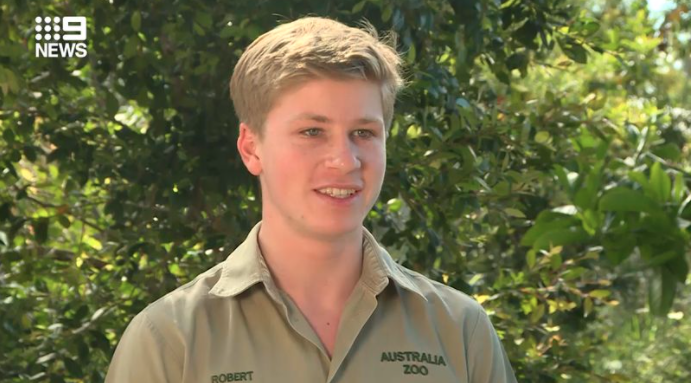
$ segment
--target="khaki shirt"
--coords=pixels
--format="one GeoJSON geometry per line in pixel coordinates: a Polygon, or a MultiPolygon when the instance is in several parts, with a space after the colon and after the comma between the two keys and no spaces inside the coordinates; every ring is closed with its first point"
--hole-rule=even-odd
{"type": "Polygon", "coordinates": [[[398,265],[365,228],[363,246],[363,270],[342,314],[333,355],[329,358],[319,338],[289,296],[277,288],[259,250],[257,238],[261,222],[252,229],[247,238],[226,260],[150,305],[132,320],[117,347],[106,378],[106,383],[145,382],[198,382],[215,383],[238,382],[366,382],[493,383],[516,382],[511,366],[486,313],[478,303],[463,293],[398,265]]]}

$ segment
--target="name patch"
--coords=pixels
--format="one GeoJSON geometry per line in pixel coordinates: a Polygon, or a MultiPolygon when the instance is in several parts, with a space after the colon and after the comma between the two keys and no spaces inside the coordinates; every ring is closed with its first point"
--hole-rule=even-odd
{"type": "Polygon", "coordinates": [[[252,377],[253,371],[245,371],[247,372],[242,372],[226,373],[222,374],[212,375],[211,379],[211,383],[221,383],[232,382],[249,381],[253,381],[252,377]]]}

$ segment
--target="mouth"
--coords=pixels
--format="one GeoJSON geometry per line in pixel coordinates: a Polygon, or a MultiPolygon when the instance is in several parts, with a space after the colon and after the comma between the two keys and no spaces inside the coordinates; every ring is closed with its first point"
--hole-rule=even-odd
{"type": "Polygon", "coordinates": [[[314,190],[319,193],[333,198],[342,199],[347,199],[354,196],[360,192],[360,190],[345,188],[344,189],[338,188],[323,188],[314,190]]]}

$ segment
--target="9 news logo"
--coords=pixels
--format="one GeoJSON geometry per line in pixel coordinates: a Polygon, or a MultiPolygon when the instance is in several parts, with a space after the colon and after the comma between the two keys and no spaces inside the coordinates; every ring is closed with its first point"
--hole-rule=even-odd
{"type": "Polygon", "coordinates": [[[70,58],[74,56],[82,58],[87,55],[86,45],[87,29],[86,18],[82,16],[54,17],[39,17],[35,19],[36,24],[34,28],[36,32],[35,37],[36,42],[35,49],[35,57],[62,58],[70,58]]]}

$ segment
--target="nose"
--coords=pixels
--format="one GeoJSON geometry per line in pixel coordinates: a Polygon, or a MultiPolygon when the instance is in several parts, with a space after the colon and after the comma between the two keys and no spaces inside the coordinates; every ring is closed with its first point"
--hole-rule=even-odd
{"type": "Polygon", "coordinates": [[[327,157],[326,164],[327,167],[333,169],[337,169],[345,173],[349,172],[360,167],[361,165],[359,149],[355,143],[348,136],[344,137],[335,138],[331,141],[327,157]]]}

